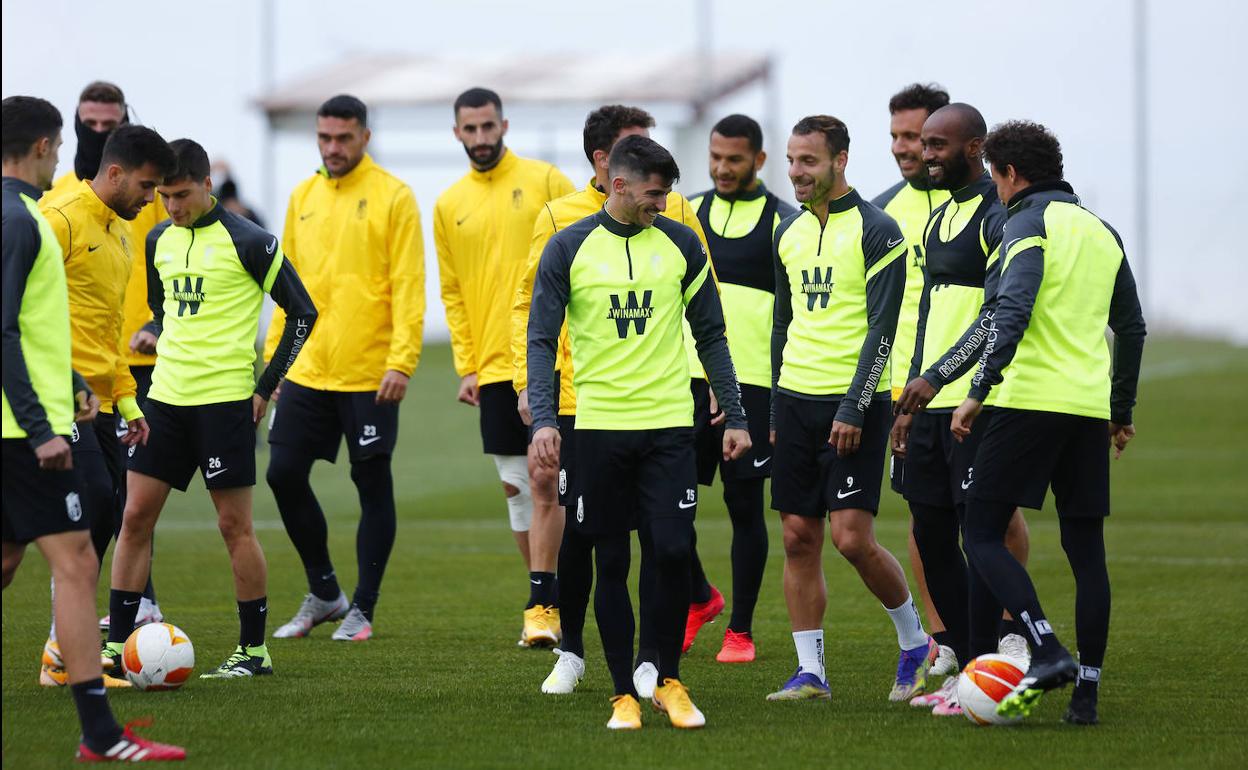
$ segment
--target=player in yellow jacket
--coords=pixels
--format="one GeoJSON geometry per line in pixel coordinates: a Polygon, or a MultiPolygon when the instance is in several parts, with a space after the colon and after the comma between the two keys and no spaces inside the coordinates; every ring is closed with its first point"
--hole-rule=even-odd
{"type": "MultiPolygon", "coordinates": [[[[371,135],[366,105],[354,96],[340,95],[327,100],[318,110],[316,128],[323,168],[293,191],[288,208],[282,245],[313,300],[320,317],[274,400],[278,404],[270,424],[271,457],[267,477],[284,523],[306,571],[310,590],[294,617],[274,633],[275,638],[303,637],[318,623],[344,618],[332,639],[358,642],[371,638],[373,613],[397,528],[391,462],[397,439],[399,407],[420,356],[425,306],[423,245],[417,203],[408,185],[376,164],[366,152],[371,135]],[[357,535],[358,581],[351,604],[339,586],[328,550],[326,521],[309,482],[311,467],[317,458],[334,462],[343,436],[362,509],[357,535]]],[[[285,314],[276,309],[265,345],[265,360],[272,358],[283,332],[285,314]]]]}
{"type": "MultiPolygon", "coordinates": [[[[64,187],[59,195],[44,195],[40,208],[55,234],[64,258],[69,301],[73,365],[100,400],[101,410],[92,420],[75,423],[71,433],[75,470],[84,512],[91,525],[93,545],[101,562],[117,527],[125,479],[124,446],[146,442],[148,427],[136,399],[135,384],[126,361],[127,340],[123,336],[124,304],[135,248],[128,223],[154,198],[156,186],[176,163],[171,149],[155,131],[138,125],[124,125],[113,131],[103,149],[99,169],[92,179],[64,187]],[[126,430],[117,431],[120,419],[126,430]]],[[[40,682],[51,687],[66,682],[55,655],[46,655],[40,682]]],[[[45,651],[56,648],[56,630],[53,624],[45,651]]]]}
{"type": "Polygon", "coordinates": [[[546,646],[558,643],[559,623],[553,600],[556,551],[553,547],[532,549],[532,539],[558,542],[558,533],[548,533],[552,522],[559,523],[554,495],[533,498],[526,456],[530,436],[518,413],[512,366],[510,310],[525,263],[535,219],[546,203],[574,191],[572,183],[552,164],[517,156],[503,144],[508,127],[499,95],[487,89],[475,87],[461,94],[454,103],[455,136],[463,145],[470,162],[470,171],[440,196],[435,207],[434,226],[441,284],[457,374],[461,377],[458,400],[478,408],[484,453],[493,457],[507,500],[511,528],[529,573],[530,596],[525,609],[521,646],[546,646]],[[536,519],[546,530],[530,529],[536,519]]]}
{"type": "MultiPolygon", "coordinates": [[[[521,416],[526,424],[531,422],[528,400],[527,363],[527,327],[533,287],[541,255],[549,239],[557,232],[603,209],[609,188],[608,157],[616,142],[629,135],[647,135],[656,122],[648,112],[631,106],[607,105],[589,113],[583,131],[584,151],[595,172],[585,188],[547,204],[535,222],[526,268],[517,288],[512,310],[512,334],[513,376],[521,416]]],[[[555,507],[553,527],[539,526],[539,508],[535,505],[533,533],[548,533],[545,541],[530,537],[533,554],[549,553],[558,559],[561,631],[560,657],[541,689],[548,694],[571,693],[584,672],[583,626],[592,580],[592,541],[567,525],[555,507]]],[[[533,498],[557,496],[561,506],[576,498],[571,486],[574,472],[570,465],[574,435],[576,404],[569,337],[566,320],[560,336],[556,368],[559,373],[559,417],[563,446],[561,466],[557,474],[545,470],[531,462],[533,498]]],[[[650,612],[653,592],[650,545],[643,532],[640,596],[640,633],[635,684],[642,697],[651,697],[657,678],[657,644],[650,612]]],[[[679,192],[670,192],[662,215],[692,228],[709,256],[705,234],[695,210],[679,192]]],[[[697,363],[692,376],[702,376],[701,363],[697,363]]]]}
{"type": "MultiPolygon", "coordinates": [[[[155,361],[155,336],[140,330],[153,318],[147,303],[147,276],[143,247],[148,232],[158,223],[169,217],[158,194],[129,222],[132,263],[129,281],[126,286],[122,336],[128,343],[124,351],[136,386],[136,397],[140,406],[145,401],[155,361]]],[[[81,180],[91,180],[98,172],[105,142],[117,127],[128,123],[128,106],[123,92],[117,85],[104,81],[94,81],[85,87],[79,97],[74,124],[77,141],[73,170],[62,175],[54,183],[45,200],[59,198],[77,188],[81,180]]],[[[142,598],[136,623],[140,625],[163,620],[150,577],[142,598]]],[[[124,482],[120,487],[115,528],[120,526],[120,511],[124,509],[126,490],[124,482]]],[[[100,621],[101,630],[107,631],[110,618],[106,615],[100,621]]],[[[116,429],[124,433],[127,429],[123,419],[116,429]]]]}

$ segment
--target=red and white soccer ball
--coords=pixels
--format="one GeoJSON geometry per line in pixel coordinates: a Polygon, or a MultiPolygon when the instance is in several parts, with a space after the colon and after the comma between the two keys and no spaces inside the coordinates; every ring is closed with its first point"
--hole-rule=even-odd
{"type": "Polygon", "coordinates": [[[127,678],[135,688],[148,691],[177,689],[185,683],[194,668],[194,650],[189,638],[180,628],[168,623],[152,623],[137,628],[125,642],[122,658],[123,667],[127,678]]]}
{"type": "Polygon", "coordinates": [[[1015,658],[998,654],[987,654],[971,660],[960,674],[957,689],[959,703],[965,716],[971,721],[980,725],[1002,725],[1016,723],[1022,717],[1001,717],[996,712],[997,706],[1023,678],[1027,668],[1027,664],[1015,658]]]}

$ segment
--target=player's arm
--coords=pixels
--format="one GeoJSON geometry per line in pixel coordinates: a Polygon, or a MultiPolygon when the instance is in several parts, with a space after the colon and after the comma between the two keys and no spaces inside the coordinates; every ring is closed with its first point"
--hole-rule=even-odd
{"type": "Polygon", "coordinates": [[[408,380],[416,368],[420,359],[426,301],[424,287],[424,254],[419,212],[414,195],[405,184],[398,191],[392,205],[388,241],[391,296],[392,332],[385,371],[377,397],[379,403],[399,403],[405,394],[408,380]]]}
{"type": "Polygon", "coordinates": [[[782,223],[773,236],[772,256],[775,273],[775,299],[773,305],[773,325],[771,337],[771,368],[772,386],[771,390],[769,424],[773,433],[775,429],[775,404],[782,364],[784,348],[787,343],[787,331],[792,320],[792,310],[791,287],[785,266],[779,254],[779,245],[784,234],[787,224],[782,223]]]}
{"type": "Polygon", "coordinates": [[[710,264],[700,245],[691,239],[682,248],[686,262],[686,271],[681,283],[682,299],[699,358],[708,376],[712,391],[726,417],[726,428],[746,430],[748,426],[740,399],[740,390],[726,340],[725,321],[718,292],[710,276],[710,264]]]}
{"type": "Polygon", "coordinates": [[[511,310],[511,343],[513,358],[513,386],[518,395],[526,390],[528,381],[527,361],[528,351],[527,329],[536,276],[544,249],[556,230],[553,215],[547,203],[536,217],[524,271],[518,283],[511,310]]]}
{"type": "MultiPolygon", "coordinates": [[[[298,217],[296,202],[297,191],[289,198],[281,243],[286,259],[294,264],[296,258],[297,250],[295,243],[295,223],[298,217]]],[[[272,360],[281,337],[285,324],[285,311],[279,307],[275,307],[271,316],[266,334],[262,359],[267,362],[272,360]]]]}
{"type": "MultiPolygon", "coordinates": [[[[1110,305],[1108,323],[1115,336],[1112,363],[1112,381],[1110,401],[1111,422],[1114,426],[1129,427],[1133,424],[1132,410],[1135,404],[1146,329],[1136,285],[1129,263],[1124,255],[1117,274],[1110,305]]],[[[1119,446],[1119,451],[1125,444],[1124,440],[1119,446]]]]}
{"type": "MultiPolygon", "coordinates": [[[[116,322],[118,331],[117,350],[113,383],[113,400],[116,411],[132,428],[132,433],[140,427],[134,424],[143,419],[144,415],[137,402],[137,385],[131,372],[128,361],[129,352],[129,341],[123,333],[125,318],[125,293],[124,288],[117,307],[116,322]]],[[[146,431],[145,423],[141,430],[146,431]]]]}
{"type": "Polygon", "coordinates": [[[147,292],[147,302],[153,318],[141,328],[159,339],[163,329],[164,307],[164,287],[155,263],[157,242],[160,236],[165,231],[163,227],[157,226],[148,233],[145,244],[145,267],[147,274],[146,288],[147,292]]]}
{"type": "Polygon", "coordinates": [[[448,327],[450,333],[455,370],[461,378],[476,372],[475,342],[472,337],[467,310],[460,281],[456,271],[453,250],[445,221],[448,215],[440,201],[435,207],[434,233],[439,269],[441,295],[445,308],[448,327]]]}
{"type": "MultiPolygon", "coordinates": [[[[835,421],[860,430],[881,378],[887,369],[887,362],[895,336],[897,322],[905,286],[905,259],[909,249],[898,226],[890,217],[881,216],[868,224],[862,236],[868,325],[854,375],[837,411],[835,421]]],[[[847,448],[852,451],[857,448],[857,440],[852,440],[847,448]]]]}
{"type": "Polygon", "coordinates": [[[3,342],[2,381],[3,391],[18,424],[25,432],[30,446],[36,448],[56,438],[44,409],[34,389],[22,350],[20,322],[20,312],[27,280],[40,248],[40,236],[35,222],[28,217],[4,217],[2,231],[3,284],[0,288],[3,342]]]}
{"type": "Polygon", "coordinates": [[[532,416],[533,444],[537,461],[544,467],[553,468],[558,466],[560,442],[557,419],[558,393],[555,384],[555,365],[560,333],[570,296],[570,270],[574,255],[561,239],[551,239],[544,250],[538,266],[527,327],[528,341],[528,378],[529,404],[532,416]]]}
{"type": "Polygon", "coordinates": [[[275,236],[265,234],[261,237],[252,237],[237,245],[243,265],[264,291],[272,297],[277,306],[284,310],[285,320],[281,336],[272,356],[256,383],[255,394],[264,401],[268,400],[297,357],[313,328],[317,317],[315,306],[294,267],[284,256],[275,236]]]}

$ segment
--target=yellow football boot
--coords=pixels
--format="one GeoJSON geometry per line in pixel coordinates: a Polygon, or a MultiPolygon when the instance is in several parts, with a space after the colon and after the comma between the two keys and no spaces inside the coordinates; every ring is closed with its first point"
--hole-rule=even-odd
{"type": "Polygon", "coordinates": [[[608,729],[617,730],[636,730],[642,728],[640,705],[636,698],[627,694],[612,697],[613,711],[612,717],[607,724],[608,729]]]}
{"type": "Polygon", "coordinates": [[[666,678],[660,686],[656,687],[653,699],[653,704],[658,710],[666,712],[673,726],[679,728],[691,729],[704,727],[706,721],[704,715],[692,702],[685,686],[678,680],[671,678],[666,678]]]}
{"type": "Polygon", "coordinates": [[[558,608],[537,605],[524,611],[524,625],[521,642],[523,646],[534,647],[553,647],[559,643],[561,636],[561,626],[558,608]]]}

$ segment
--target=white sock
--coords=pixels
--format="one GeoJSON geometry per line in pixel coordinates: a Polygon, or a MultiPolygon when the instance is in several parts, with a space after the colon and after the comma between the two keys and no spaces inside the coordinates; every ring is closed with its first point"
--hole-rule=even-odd
{"type": "Polygon", "coordinates": [[[824,663],[824,633],[822,629],[793,632],[793,636],[798,658],[799,670],[815,675],[826,684],[826,675],[824,663]]]}
{"type": "Polygon", "coordinates": [[[55,616],[55,580],[50,578],[50,598],[51,596],[50,607],[52,608],[49,635],[49,640],[53,642],[57,642],[57,636],[55,616]]]}
{"type": "Polygon", "coordinates": [[[928,638],[912,599],[909,595],[904,603],[893,609],[885,608],[893,622],[895,626],[899,645],[902,650],[908,650],[925,645],[928,638]]]}

